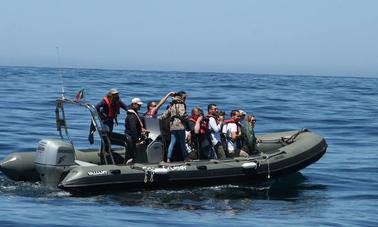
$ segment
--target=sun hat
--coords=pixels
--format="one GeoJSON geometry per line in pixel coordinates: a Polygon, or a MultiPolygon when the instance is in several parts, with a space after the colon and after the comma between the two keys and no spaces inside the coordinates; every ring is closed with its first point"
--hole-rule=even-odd
{"type": "Polygon", "coordinates": [[[117,94],[120,92],[115,88],[113,88],[109,90],[108,93],[108,94],[115,95],[113,94],[117,94]]]}

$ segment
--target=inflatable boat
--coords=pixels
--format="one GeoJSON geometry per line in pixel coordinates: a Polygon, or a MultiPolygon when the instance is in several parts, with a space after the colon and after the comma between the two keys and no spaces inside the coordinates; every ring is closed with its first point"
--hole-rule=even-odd
{"type": "Polygon", "coordinates": [[[126,164],[125,156],[128,145],[127,138],[121,134],[108,132],[101,122],[94,106],[88,103],[70,100],[63,96],[56,101],[56,123],[60,135],[60,139],[44,139],[40,141],[35,151],[13,153],[4,158],[0,163],[0,170],[11,179],[17,181],[40,181],[48,187],[59,188],[74,194],[83,194],[117,190],[134,190],[153,189],[247,183],[259,183],[298,171],[315,162],[323,156],[327,148],[327,143],[321,136],[306,129],[268,134],[259,136],[258,152],[246,158],[238,157],[221,160],[217,159],[181,161],[168,163],[164,162],[165,150],[164,137],[160,130],[161,124],[157,118],[146,119],[145,125],[150,132],[149,137],[137,146],[136,161],[131,164],[126,164]],[[92,122],[99,134],[102,146],[98,149],[76,149],[69,136],[64,111],[65,104],[71,104],[83,107],[89,110],[92,122]]]}

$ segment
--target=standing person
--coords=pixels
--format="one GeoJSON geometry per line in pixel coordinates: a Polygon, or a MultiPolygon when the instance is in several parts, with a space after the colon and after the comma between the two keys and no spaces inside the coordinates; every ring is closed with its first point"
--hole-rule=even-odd
{"type": "Polygon", "coordinates": [[[100,118],[104,125],[108,126],[110,132],[112,132],[114,123],[118,124],[117,119],[117,117],[120,112],[120,108],[125,109],[123,110],[127,111],[127,105],[122,102],[119,96],[119,91],[115,88],[111,88],[108,92],[106,96],[104,96],[102,100],[95,106],[97,111],[99,114],[100,118]]]}
{"type": "Polygon", "coordinates": [[[131,147],[130,148],[126,156],[128,156],[124,159],[127,160],[127,163],[133,162],[135,158],[136,146],[137,143],[141,142],[141,139],[142,133],[148,131],[144,129],[144,126],[138,112],[140,108],[143,103],[140,98],[133,98],[128,110],[127,111],[127,116],[125,120],[125,134],[131,138],[132,143],[127,145],[131,147]]]}
{"type": "Polygon", "coordinates": [[[197,107],[196,107],[192,109],[192,113],[189,119],[189,127],[191,135],[191,144],[193,148],[194,148],[196,152],[191,152],[195,154],[190,155],[192,159],[206,159],[213,158],[214,154],[213,155],[212,149],[211,136],[208,124],[208,119],[203,116],[203,113],[201,109],[197,107]]]}
{"type": "Polygon", "coordinates": [[[185,100],[186,102],[186,94],[184,91],[180,91],[180,92],[173,94],[173,99],[168,108],[161,116],[162,119],[170,118],[170,127],[169,125],[171,135],[170,136],[170,143],[168,148],[167,163],[171,161],[175,144],[178,143],[181,154],[183,159],[185,159],[187,155],[185,143],[185,125],[187,120],[186,107],[185,100]]]}
{"type": "Polygon", "coordinates": [[[240,109],[239,111],[240,117],[239,123],[242,125],[246,123],[245,119],[246,117],[246,112],[240,109]]]}
{"type": "Polygon", "coordinates": [[[147,111],[144,115],[145,117],[150,118],[156,118],[157,114],[158,111],[161,106],[165,103],[168,98],[174,94],[174,92],[169,92],[160,100],[158,104],[154,101],[152,101],[148,102],[147,107],[147,111]]]}
{"type": "Polygon", "coordinates": [[[217,104],[209,104],[208,107],[208,112],[207,116],[208,120],[209,120],[208,125],[211,135],[211,141],[218,158],[222,159],[226,158],[224,149],[223,148],[221,141],[221,135],[222,127],[224,119],[222,115],[218,114],[218,109],[216,105],[217,104]]]}
{"type": "MultiPolygon", "coordinates": [[[[248,124],[246,120],[246,112],[240,109],[239,110],[240,118],[239,121],[240,130],[241,128],[246,126],[246,124],[248,124]]],[[[239,150],[243,147],[245,142],[244,143],[244,138],[241,136],[239,140],[237,142],[237,147],[239,150]]]]}
{"type": "MultiPolygon", "coordinates": [[[[104,126],[106,126],[108,131],[111,132],[113,131],[114,121],[117,125],[118,124],[117,119],[117,117],[120,112],[120,108],[125,109],[123,110],[127,111],[127,105],[123,103],[120,99],[119,95],[119,91],[115,88],[113,88],[108,91],[107,95],[103,97],[103,98],[95,107],[104,126]]],[[[94,132],[97,130],[91,121],[89,136],[88,139],[91,145],[94,143],[94,132]]]]}
{"type": "Polygon", "coordinates": [[[239,122],[240,118],[240,114],[238,110],[232,110],[231,113],[231,118],[228,122],[226,126],[226,135],[228,152],[230,156],[230,157],[245,156],[243,151],[243,155],[241,155],[240,151],[237,147],[237,142],[240,138],[241,136],[239,122]]]}
{"type": "Polygon", "coordinates": [[[247,123],[242,126],[241,130],[244,143],[243,144],[242,150],[250,155],[258,152],[257,148],[257,144],[261,142],[261,140],[257,138],[256,138],[254,130],[255,125],[256,121],[256,117],[253,115],[248,115],[246,119],[247,123]]]}

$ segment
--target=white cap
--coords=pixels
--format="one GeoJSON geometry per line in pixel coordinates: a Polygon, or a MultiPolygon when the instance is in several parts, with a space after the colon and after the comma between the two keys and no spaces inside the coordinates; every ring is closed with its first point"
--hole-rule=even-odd
{"type": "Polygon", "coordinates": [[[114,95],[112,94],[117,94],[120,92],[115,88],[113,88],[109,90],[108,93],[109,94],[114,95]]]}
{"type": "Polygon", "coordinates": [[[239,112],[241,116],[245,116],[246,114],[246,112],[242,110],[239,110],[239,112]]]}
{"type": "Polygon", "coordinates": [[[133,98],[131,103],[135,103],[140,105],[144,104],[143,103],[140,98],[133,98]]]}

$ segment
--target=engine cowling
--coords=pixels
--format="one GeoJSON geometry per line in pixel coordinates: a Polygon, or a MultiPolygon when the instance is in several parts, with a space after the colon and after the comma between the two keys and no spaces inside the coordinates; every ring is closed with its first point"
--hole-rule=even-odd
{"type": "Polygon", "coordinates": [[[50,187],[56,188],[61,178],[62,174],[74,165],[75,165],[75,151],[73,145],[70,143],[62,140],[54,139],[44,139],[39,142],[37,148],[34,162],[42,182],[46,185],[50,187]]]}

